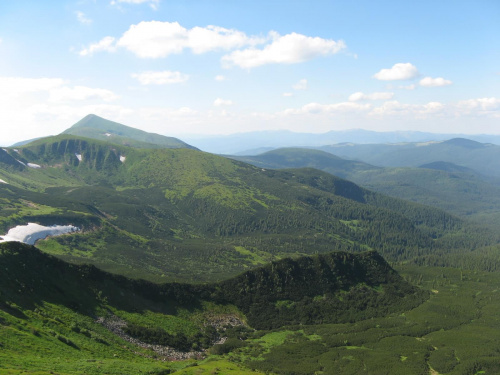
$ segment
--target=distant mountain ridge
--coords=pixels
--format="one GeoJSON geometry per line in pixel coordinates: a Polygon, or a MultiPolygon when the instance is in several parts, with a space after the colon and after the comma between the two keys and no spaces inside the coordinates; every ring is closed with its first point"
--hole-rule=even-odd
{"type": "Polygon", "coordinates": [[[334,130],[324,133],[297,133],[286,130],[281,130],[246,132],[226,135],[184,136],[184,140],[204,151],[220,154],[237,155],[255,155],[271,149],[290,147],[304,147],[313,148],[342,143],[368,144],[405,143],[437,141],[444,141],[456,138],[462,138],[484,143],[491,143],[500,145],[500,135],[468,134],[446,134],[411,131],[378,132],[361,129],[339,131],[334,130]]]}
{"type": "Polygon", "coordinates": [[[500,177],[500,146],[490,143],[483,143],[463,138],[455,138],[440,142],[418,142],[391,144],[339,144],[317,147],[319,149],[347,159],[356,160],[382,167],[416,167],[435,162],[444,162],[451,163],[474,170],[486,176],[500,177]]]}
{"type": "MultiPolygon", "coordinates": [[[[484,225],[494,226],[500,224],[500,185],[497,178],[484,175],[471,168],[449,162],[439,160],[419,165],[395,167],[391,166],[379,167],[357,160],[349,160],[321,150],[304,148],[282,148],[252,156],[231,156],[231,158],[249,163],[262,168],[273,168],[278,169],[312,167],[352,181],[361,186],[395,197],[437,207],[464,217],[477,219],[484,225]]],[[[422,157],[433,156],[426,152],[427,147],[443,148],[443,153],[433,152],[439,158],[457,158],[473,160],[473,156],[500,147],[464,139],[453,139],[439,143],[384,145],[358,145],[346,144],[324,147],[332,152],[343,151],[358,159],[381,158],[388,152],[386,163],[395,163],[404,160],[404,152],[412,149],[422,153],[422,157]],[[401,150],[401,156],[396,152],[401,150]]],[[[476,168],[489,163],[489,154],[485,154],[484,159],[476,164],[476,168]]],[[[413,164],[418,164],[410,158],[406,158],[413,164]]]]}
{"type": "Polygon", "coordinates": [[[147,132],[134,128],[112,121],[103,118],[93,114],[89,114],[62,133],[84,137],[137,148],[196,148],[176,138],[147,132]]]}
{"type": "Polygon", "coordinates": [[[304,148],[280,148],[257,155],[253,156],[230,156],[230,158],[252,164],[260,167],[281,169],[286,168],[302,168],[306,167],[319,169],[339,177],[347,178],[357,171],[364,171],[381,168],[360,161],[348,160],[324,151],[304,148]]]}

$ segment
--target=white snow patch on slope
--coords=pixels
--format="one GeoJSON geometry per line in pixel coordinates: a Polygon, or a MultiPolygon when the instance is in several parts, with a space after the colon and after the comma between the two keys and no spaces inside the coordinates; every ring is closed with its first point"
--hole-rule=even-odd
{"type": "Polygon", "coordinates": [[[110,137],[112,134],[109,133],[105,133],[105,136],[110,137]]]}
{"type": "Polygon", "coordinates": [[[10,229],[6,235],[0,237],[0,242],[14,241],[18,242],[22,242],[27,244],[34,245],[37,240],[45,238],[49,236],[55,236],[73,232],[81,230],[79,228],[71,225],[64,226],[60,225],[55,225],[50,227],[44,226],[34,223],[28,223],[28,225],[20,226],[15,227],[10,229]]]}
{"type": "Polygon", "coordinates": [[[25,166],[27,165],[23,162],[17,159],[16,160],[16,161],[25,166]]]}
{"type": "Polygon", "coordinates": [[[36,169],[41,168],[41,166],[37,164],[32,163],[28,163],[27,166],[31,168],[35,168],[36,169]]]}
{"type": "Polygon", "coordinates": [[[7,184],[9,184],[7,182],[1,179],[0,178],[0,183],[7,184]]]}
{"type": "Polygon", "coordinates": [[[122,163],[125,162],[126,158],[125,156],[120,156],[120,160],[122,163]]]}
{"type": "Polygon", "coordinates": [[[75,153],[75,155],[79,161],[82,161],[82,155],[80,154],[75,153]]]}

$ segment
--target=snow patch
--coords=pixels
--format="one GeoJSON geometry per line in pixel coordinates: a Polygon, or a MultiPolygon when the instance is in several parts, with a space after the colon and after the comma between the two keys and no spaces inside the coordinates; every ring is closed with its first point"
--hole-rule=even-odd
{"type": "Polygon", "coordinates": [[[9,241],[22,242],[33,246],[37,240],[45,238],[49,236],[56,236],[74,232],[80,231],[80,228],[70,225],[65,226],[59,225],[55,225],[50,227],[41,225],[34,223],[28,223],[27,225],[11,228],[6,235],[0,237],[0,243],[9,241]]]}
{"type": "Polygon", "coordinates": [[[27,165],[23,162],[17,159],[16,160],[16,161],[25,166],[27,165]]]}
{"type": "Polygon", "coordinates": [[[75,155],[79,161],[82,161],[82,155],[80,154],[75,153],[75,155]]]}
{"type": "Polygon", "coordinates": [[[37,164],[32,163],[28,163],[27,165],[28,167],[36,169],[41,168],[41,166],[37,164]]]}
{"type": "Polygon", "coordinates": [[[1,179],[0,178],[0,183],[7,184],[9,184],[7,182],[1,179]]]}
{"type": "Polygon", "coordinates": [[[109,137],[113,134],[110,133],[105,133],[105,136],[109,137]]]}
{"type": "Polygon", "coordinates": [[[120,156],[120,160],[122,163],[125,162],[126,158],[125,156],[120,156]]]}
{"type": "Polygon", "coordinates": [[[15,152],[19,153],[19,150],[18,149],[14,149],[15,152]]]}

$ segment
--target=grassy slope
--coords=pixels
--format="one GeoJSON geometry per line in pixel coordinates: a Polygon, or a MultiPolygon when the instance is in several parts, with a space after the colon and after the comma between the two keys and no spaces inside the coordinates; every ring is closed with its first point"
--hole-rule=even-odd
{"type": "MultiPolygon", "coordinates": [[[[436,374],[496,374],[499,370],[500,326],[497,312],[500,305],[498,274],[454,269],[407,266],[399,268],[405,278],[425,289],[431,290],[431,298],[419,306],[408,311],[349,323],[290,326],[270,331],[257,331],[249,335],[227,354],[209,356],[204,360],[173,362],[162,362],[151,358],[152,352],[137,347],[113,335],[95,321],[95,317],[112,312],[129,321],[176,330],[188,329],[191,324],[200,324],[200,317],[216,307],[213,303],[205,310],[178,310],[177,317],[172,315],[172,308],[149,297],[143,299],[137,289],[132,293],[128,284],[113,277],[103,279],[89,275],[78,276],[82,269],[71,276],[68,271],[56,272],[43,266],[36,271],[30,260],[19,255],[7,261],[4,254],[0,265],[10,270],[0,278],[0,373],[11,374],[29,373],[46,374],[53,372],[64,374],[109,374],[136,373],[163,374],[168,370],[177,374],[246,374],[253,370],[257,373],[294,374],[310,374],[315,372],[349,374],[428,374],[432,368],[436,374]],[[34,271],[46,281],[29,284],[34,271]]],[[[37,257],[35,263],[50,265],[37,257]]],[[[69,270],[78,271],[73,265],[69,270]]]]}
{"type": "MultiPolygon", "coordinates": [[[[25,161],[42,165],[41,169],[23,168],[22,172],[3,168],[1,177],[13,185],[0,185],[0,196],[5,196],[3,206],[12,213],[4,218],[4,226],[33,218],[35,214],[15,215],[12,210],[15,205],[50,207],[72,212],[76,217],[74,221],[98,223],[82,234],[54,238],[38,243],[42,249],[74,262],[91,262],[109,271],[157,280],[216,280],[236,274],[247,268],[284,256],[338,250],[359,251],[365,249],[379,250],[391,260],[409,260],[415,257],[414,250],[418,247],[421,254],[436,253],[436,249],[456,247],[471,248],[491,243],[494,239],[478,230],[472,240],[462,222],[440,211],[384,197],[365,190],[352,183],[312,169],[297,170],[284,172],[264,170],[239,162],[189,149],[140,150],[66,135],[40,140],[10,153],[25,161]],[[30,192],[7,193],[17,187],[38,190],[42,194],[30,197],[30,192]],[[26,196],[24,203],[13,199],[14,194],[26,196]],[[120,161],[121,155],[126,157],[125,163],[120,161]],[[82,162],[75,156],[82,155],[82,162]]],[[[50,215],[44,221],[53,219],[50,215]]]]}
{"type": "Polygon", "coordinates": [[[382,169],[362,162],[351,160],[347,160],[323,151],[304,148],[281,148],[253,156],[231,156],[232,159],[243,161],[259,167],[279,169],[286,168],[298,168],[307,167],[319,169],[343,178],[346,178],[356,172],[375,170],[382,169]]]}
{"type": "MultiPolygon", "coordinates": [[[[291,322],[283,319],[281,310],[262,312],[254,308],[262,303],[278,301],[282,299],[299,302],[303,298],[311,298],[318,293],[325,293],[320,300],[309,301],[319,309],[307,313],[315,320],[346,321],[341,315],[332,320],[331,315],[322,313],[320,306],[327,307],[327,302],[340,304],[339,298],[358,300],[366,298],[370,286],[378,296],[388,295],[372,306],[379,314],[388,310],[404,311],[410,305],[419,304],[425,296],[398,276],[378,255],[369,253],[355,256],[344,253],[275,263],[271,266],[248,272],[238,278],[221,283],[195,286],[176,284],[157,285],[107,274],[93,267],[71,265],[40,252],[34,247],[11,242],[0,244],[0,266],[3,270],[0,279],[0,369],[48,370],[64,373],[115,373],[135,371],[142,367],[152,373],[160,373],[162,368],[179,368],[188,364],[164,364],[153,359],[160,356],[130,343],[115,335],[96,322],[97,317],[117,316],[127,323],[141,327],[142,334],[149,329],[161,329],[173,335],[183,335],[196,342],[198,334],[222,319],[232,317],[244,322],[248,319],[239,311],[246,311],[250,325],[258,325],[267,320],[280,316],[279,326],[291,322]],[[238,291],[249,278],[257,281],[246,289],[246,297],[240,300],[238,291]],[[389,288],[398,290],[398,295],[393,295],[389,288]],[[260,282],[268,274],[265,286],[260,282]],[[292,288],[281,288],[291,282],[292,288]],[[290,264],[296,264],[291,273],[290,264]],[[334,274],[325,271],[330,267],[334,274]]],[[[350,312],[351,319],[360,319],[374,316],[374,312],[352,304],[341,309],[350,312]]]]}

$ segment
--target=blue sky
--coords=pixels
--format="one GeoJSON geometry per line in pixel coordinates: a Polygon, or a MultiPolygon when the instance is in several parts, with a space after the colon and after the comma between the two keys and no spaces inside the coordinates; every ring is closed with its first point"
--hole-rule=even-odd
{"type": "Polygon", "coordinates": [[[444,133],[475,133],[500,134],[500,2],[496,0],[456,1],[307,1],[95,0],[51,1],[1,0],[0,8],[0,144],[7,145],[17,141],[61,132],[87,114],[92,113],[148,131],[177,136],[188,134],[225,134],[257,130],[286,129],[299,132],[320,132],[358,128],[381,131],[416,130],[444,133]]]}

